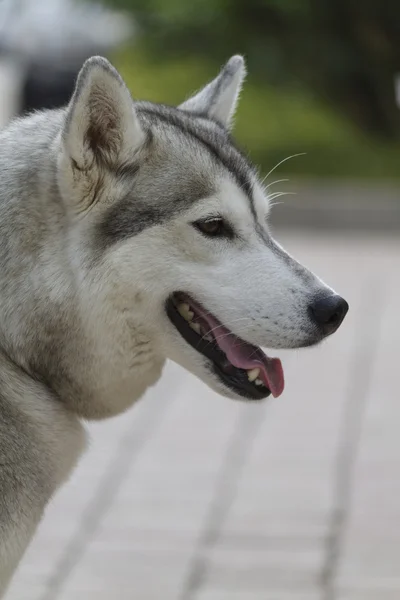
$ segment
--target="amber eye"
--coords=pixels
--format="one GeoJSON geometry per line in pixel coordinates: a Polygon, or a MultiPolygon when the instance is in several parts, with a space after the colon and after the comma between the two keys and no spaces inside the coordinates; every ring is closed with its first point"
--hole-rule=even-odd
{"type": "Polygon", "coordinates": [[[194,223],[195,227],[199,230],[205,235],[212,237],[227,235],[227,231],[223,220],[219,218],[212,218],[214,219],[209,219],[201,221],[194,223]]]}

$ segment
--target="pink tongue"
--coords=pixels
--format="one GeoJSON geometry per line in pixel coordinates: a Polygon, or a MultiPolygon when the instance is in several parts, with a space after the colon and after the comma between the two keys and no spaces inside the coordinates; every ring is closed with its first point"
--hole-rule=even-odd
{"type": "Polygon", "coordinates": [[[284,389],[284,376],[281,361],[277,358],[270,358],[264,354],[261,349],[253,346],[240,339],[223,326],[213,315],[205,310],[191,299],[188,299],[189,304],[195,307],[196,312],[208,325],[218,345],[224,353],[231,364],[236,367],[245,370],[250,370],[256,368],[260,368],[260,373],[259,377],[270,391],[274,397],[280,396],[284,389]]]}
{"type": "Polygon", "coordinates": [[[261,350],[247,343],[240,339],[220,325],[217,330],[212,330],[218,345],[227,357],[230,363],[236,367],[245,370],[257,368],[261,369],[259,377],[271,392],[274,397],[278,397],[282,394],[284,387],[284,378],[282,366],[280,359],[267,357],[261,350]]]}

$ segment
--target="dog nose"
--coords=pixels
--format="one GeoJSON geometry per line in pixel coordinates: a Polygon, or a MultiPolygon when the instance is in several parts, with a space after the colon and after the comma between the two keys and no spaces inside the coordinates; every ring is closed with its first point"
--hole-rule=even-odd
{"type": "Polygon", "coordinates": [[[333,333],[338,329],[347,313],[349,308],[348,303],[343,298],[338,295],[330,295],[330,296],[319,298],[310,305],[310,312],[313,319],[325,336],[333,333]]]}

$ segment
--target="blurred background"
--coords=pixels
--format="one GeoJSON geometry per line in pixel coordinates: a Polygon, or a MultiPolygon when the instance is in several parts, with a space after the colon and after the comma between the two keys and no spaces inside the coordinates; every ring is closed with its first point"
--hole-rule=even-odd
{"type": "Polygon", "coordinates": [[[169,365],[163,379],[134,410],[110,422],[91,426],[92,445],[71,481],[56,497],[23,563],[8,598],[18,600],[121,599],[170,600],[400,600],[400,411],[398,399],[397,358],[400,341],[399,292],[400,220],[400,2],[393,0],[106,0],[102,3],[76,0],[0,0],[0,127],[18,114],[67,104],[83,60],[94,54],[106,54],[125,78],[134,98],[177,104],[213,77],[232,54],[244,54],[249,71],[236,118],[235,136],[261,170],[273,192],[283,192],[272,212],[272,224],[284,245],[350,301],[350,312],[339,332],[322,347],[297,353],[283,353],[287,382],[284,398],[258,406],[234,403],[218,397],[175,365],[169,365]]]}
{"type": "Polygon", "coordinates": [[[282,170],[304,176],[378,178],[397,178],[400,135],[400,113],[396,103],[395,82],[400,76],[400,9],[397,2],[371,0],[361,3],[351,0],[140,0],[104,0],[102,5],[82,0],[1,0],[0,40],[4,62],[6,56],[19,63],[22,80],[21,109],[65,102],[71,91],[74,77],[84,58],[96,52],[107,54],[121,70],[131,88],[134,97],[175,104],[213,75],[231,54],[245,54],[249,69],[248,81],[238,114],[236,133],[239,141],[250,149],[254,160],[267,170],[284,156],[306,152],[307,158],[296,159],[282,170]]]}

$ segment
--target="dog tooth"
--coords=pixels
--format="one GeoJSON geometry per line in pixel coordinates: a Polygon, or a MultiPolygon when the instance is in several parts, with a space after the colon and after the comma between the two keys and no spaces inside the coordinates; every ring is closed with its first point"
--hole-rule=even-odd
{"type": "Polygon", "coordinates": [[[247,371],[248,377],[248,379],[250,382],[254,382],[258,377],[260,373],[260,369],[258,368],[253,368],[255,369],[249,370],[247,371]]]}
{"type": "Polygon", "coordinates": [[[203,336],[206,341],[211,342],[213,341],[213,338],[211,334],[207,334],[203,336]]]}
{"type": "Polygon", "coordinates": [[[255,385],[259,386],[263,386],[264,384],[262,380],[257,378],[254,383],[255,383],[255,385]]]}
{"type": "Polygon", "coordinates": [[[201,328],[199,323],[193,323],[193,322],[189,324],[192,329],[197,333],[200,334],[201,332],[201,328]]]}
{"type": "Polygon", "coordinates": [[[185,320],[189,321],[193,319],[194,315],[194,314],[190,309],[190,305],[186,303],[182,303],[178,305],[177,309],[179,313],[185,320]]]}
{"type": "Polygon", "coordinates": [[[178,310],[181,315],[186,314],[189,310],[190,312],[190,308],[189,304],[185,303],[180,303],[177,307],[178,310]]]}

